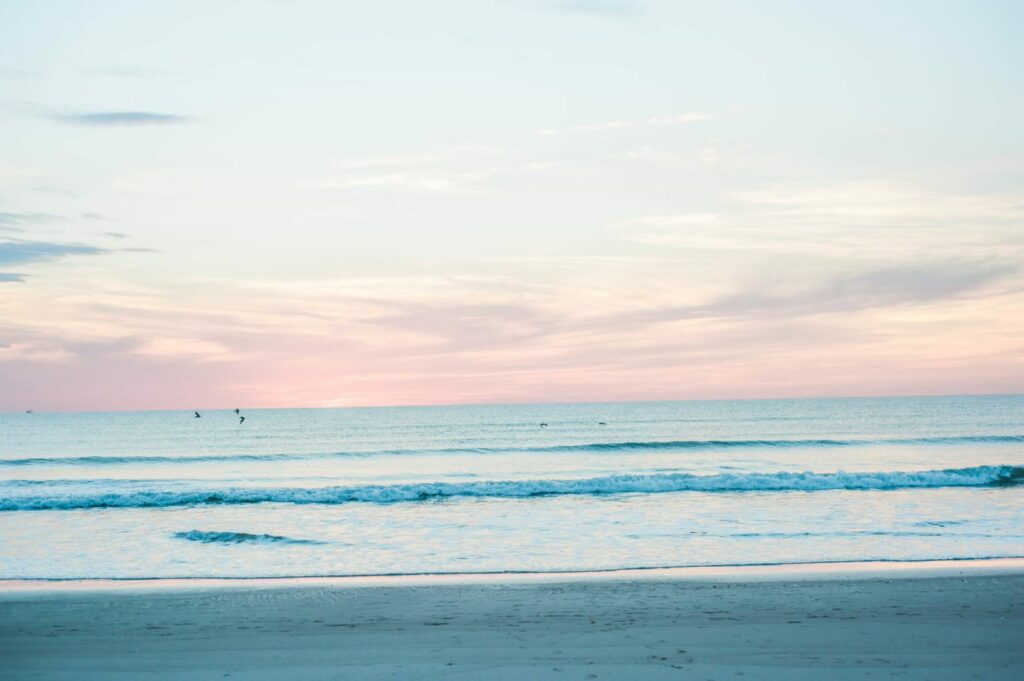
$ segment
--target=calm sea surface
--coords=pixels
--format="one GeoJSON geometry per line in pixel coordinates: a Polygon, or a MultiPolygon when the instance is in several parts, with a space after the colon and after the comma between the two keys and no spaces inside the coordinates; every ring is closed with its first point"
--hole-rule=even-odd
{"type": "Polygon", "coordinates": [[[0,414],[0,578],[259,576],[573,570],[692,565],[1024,556],[1024,396],[688,402],[243,411],[244,424],[230,411],[166,412],[0,414]]]}

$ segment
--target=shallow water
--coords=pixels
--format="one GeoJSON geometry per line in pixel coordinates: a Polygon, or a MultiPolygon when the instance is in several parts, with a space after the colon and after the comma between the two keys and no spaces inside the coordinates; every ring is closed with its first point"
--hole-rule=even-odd
{"type": "Polygon", "coordinates": [[[140,412],[69,414],[0,414],[0,578],[331,575],[528,570],[573,570],[689,565],[1024,556],[1024,396],[977,397],[743,401],[244,411],[244,424],[231,412],[140,412]]]}

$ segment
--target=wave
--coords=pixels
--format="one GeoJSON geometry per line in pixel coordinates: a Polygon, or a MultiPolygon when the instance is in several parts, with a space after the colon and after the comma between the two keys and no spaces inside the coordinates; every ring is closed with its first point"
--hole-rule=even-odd
{"type": "Polygon", "coordinates": [[[832,490],[889,490],[915,488],[1016,486],[1024,483],[1024,466],[1002,465],[940,470],[832,473],[790,472],[702,475],[680,473],[643,475],[621,475],[582,479],[555,479],[472,482],[439,482],[348,487],[292,488],[238,488],[185,490],[133,489],[129,491],[75,492],[23,495],[0,499],[0,511],[168,507],[219,504],[287,503],[292,504],[341,504],[355,502],[384,503],[429,501],[458,497],[496,498],[522,498],[565,495],[603,495],[633,493],[702,492],[810,492],[832,490]]]}
{"type": "Polygon", "coordinates": [[[156,455],[57,457],[37,457],[0,459],[0,466],[65,465],[106,465],[148,463],[167,464],[239,461],[271,462],[276,461],[309,460],[342,457],[359,457],[417,455],[522,453],[597,452],[620,452],[654,450],[690,450],[752,448],[825,448],[878,445],[934,445],[1024,443],[1024,435],[972,435],[907,438],[855,439],[773,439],[633,441],[532,446],[488,447],[471,448],[403,449],[301,453],[231,454],[187,455],[181,456],[156,455]]]}
{"type": "Polygon", "coordinates": [[[253,534],[237,532],[217,532],[192,530],[185,532],[179,532],[172,534],[175,538],[204,543],[227,544],[253,543],[260,544],[322,545],[324,542],[312,540],[296,539],[283,536],[265,534],[253,534]]]}

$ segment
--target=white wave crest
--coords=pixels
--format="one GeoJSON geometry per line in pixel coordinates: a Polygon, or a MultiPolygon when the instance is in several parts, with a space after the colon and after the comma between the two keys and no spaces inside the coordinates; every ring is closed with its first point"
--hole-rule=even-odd
{"type": "MultiPolygon", "coordinates": [[[[862,490],[882,490],[914,488],[1006,486],[1024,483],[1024,467],[1005,465],[940,470],[832,473],[792,472],[725,474],[702,476],[681,473],[646,475],[621,475],[584,479],[552,479],[511,481],[443,482],[352,487],[295,488],[240,488],[177,490],[134,488],[129,491],[52,491],[24,494],[24,487],[14,496],[0,495],[0,511],[188,506],[203,504],[249,504],[269,502],[299,504],[338,504],[354,502],[384,503],[411,502],[454,497],[516,498],[558,495],[602,495],[631,493],[706,492],[862,490]]],[[[35,492],[38,486],[28,488],[35,492]]]]}

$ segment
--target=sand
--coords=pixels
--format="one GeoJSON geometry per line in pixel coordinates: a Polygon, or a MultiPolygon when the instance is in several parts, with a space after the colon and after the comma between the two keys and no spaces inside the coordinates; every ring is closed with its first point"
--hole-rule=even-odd
{"type": "Polygon", "coordinates": [[[58,585],[21,582],[0,583],[0,679],[668,679],[1024,679],[1024,565],[1017,563],[953,564],[940,568],[870,570],[851,566],[826,566],[795,571],[763,569],[526,577],[228,582],[73,583],[58,585]]]}

